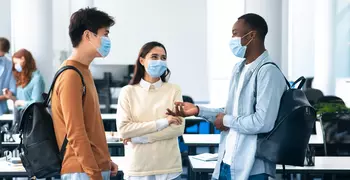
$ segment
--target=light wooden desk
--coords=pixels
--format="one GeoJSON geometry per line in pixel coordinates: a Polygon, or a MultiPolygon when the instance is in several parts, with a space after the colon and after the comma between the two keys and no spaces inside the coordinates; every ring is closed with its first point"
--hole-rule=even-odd
{"type": "MultiPolygon", "coordinates": [[[[292,166],[286,166],[286,173],[294,173],[307,174],[311,173],[320,174],[346,174],[350,173],[350,157],[341,157],[315,157],[315,166],[306,166],[302,167],[292,166]]],[[[189,156],[190,167],[192,171],[190,179],[208,179],[208,174],[213,172],[217,161],[203,161],[193,158],[193,156],[189,156]]],[[[276,173],[282,173],[282,165],[277,165],[276,169],[276,173]]]]}
{"type": "MultiPolygon", "coordinates": [[[[21,165],[8,165],[10,164],[3,159],[5,158],[0,158],[0,177],[26,177],[28,176],[23,166],[21,165]]],[[[113,156],[115,157],[111,157],[112,161],[116,163],[118,165],[118,169],[119,175],[122,174],[123,169],[125,169],[125,158],[123,157],[113,156]]]]}

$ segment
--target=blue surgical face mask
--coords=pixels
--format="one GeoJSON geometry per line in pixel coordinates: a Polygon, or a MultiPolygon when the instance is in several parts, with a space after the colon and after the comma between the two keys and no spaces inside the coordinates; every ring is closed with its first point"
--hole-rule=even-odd
{"type": "Polygon", "coordinates": [[[18,63],[16,63],[14,67],[17,72],[22,72],[22,66],[18,63]]]}
{"type": "Polygon", "coordinates": [[[157,78],[164,74],[167,69],[167,65],[166,61],[160,60],[149,60],[148,63],[148,68],[147,66],[146,71],[151,77],[156,78],[157,78]]]}
{"type": "MultiPolygon", "coordinates": [[[[90,44],[91,44],[95,47],[97,51],[102,57],[106,57],[109,53],[111,48],[111,42],[109,38],[105,36],[101,36],[100,39],[101,39],[101,43],[99,47],[97,49],[91,42],[90,40],[90,44]]],[[[98,37],[98,35],[93,33],[94,35],[98,37]]]]}
{"type": "Polygon", "coordinates": [[[101,44],[99,48],[97,48],[97,50],[102,57],[106,57],[109,53],[111,48],[111,42],[109,38],[105,36],[102,36],[101,39],[101,44]]]}
{"type": "Polygon", "coordinates": [[[253,39],[252,39],[244,46],[242,46],[241,39],[250,33],[250,32],[248,33],[241,38],[242,37],[234,37],[230,40],[229,45],[232,52],[235,56],[240,58],[244,58],[246,51],[247,47],[249,44],[253,39]]]}

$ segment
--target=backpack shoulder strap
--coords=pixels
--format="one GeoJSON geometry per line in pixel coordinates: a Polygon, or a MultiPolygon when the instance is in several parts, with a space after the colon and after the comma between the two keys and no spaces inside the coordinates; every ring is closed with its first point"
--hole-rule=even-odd
{"type": "MultiPolygon", "coordinates": [[[[47,107],[51,100],[51,95],[56,81],[60,74],[61,74],[65,71],[70,69],[76,71],[79,75],[81,78],[83,89],[83,97],[85,96],[86,92],[86,87],[82,73],[75,67],[73,66],[63,66],[63,67],[59,69],[55,75],[49,91],[46,98],[44,102],[47,107]]],[[[63,142],[59,153],[61,160],[63,160],[66,149],[66,147],[68,143],[67,135],[66,134],[63,142]]]]}
{"type": "Polygon", "coordinates": [[[55,84],[57,79],[58,79],[59,75],[63,73],[65,71],[70,69],[76,71],[79,75],[81,78],[82,83],[83,87],[83,96],[85,96],[86,91],[86,87],[82,73],[75,67],[73,66],[63,66],[63,67],[59,69],[55,75],[52,83],[50,87],[49,91],[45,96],[47,97],[44,97],[45,101],[44,99],[44,103],[47,107],[48,106],[51,100],[51,95],[55,84]]]}
{"type": "MultiPolygon", "coordinates": [[[[256,85],[257,83],[257,79],[258,73],[262,67],[266,65],[271,64],[278,68],[281,72],[283,74],[282,72],[278,66],[278,65],[273,62],[267,62],[265,63],[258,68],[256,76],[256,85]]],[[[284,75],[283,75],[286,83],[289,89],[290,88],[291,88],[289,81],[288,81],[284,75]]]]}
{"type": "MultiPolygon", "coordinates": [[[[273,62],[267,62],[263,64],[257,69],[256,77],[255,78],[255,91],[254,95],[257,99],[257,85],[258,74],[261,68],[266,65],[271,64],[278,68],[281,72],[284,78],[288,88],[289,88],[290,90],[291,86],[289,82],[284,75],[278,66],[273,62]]],[[[254,111],[256,110],[255,107],[255,105],[254,106],[254,111]]],[[[258,103],[256,102],[257,100],[256,99],[255,104],[258,103]]]]}
{"type": "MultiPolygon", "coordinates": [[[[288,80],[287,80],[285,76],[284,77],[284,78],[289,89],[293,87],[298,83],[299,83],[299,87],[298,85],[297,89],[301,89],[304,84],[306,80],[304,76],[299,77],[291,86],[288,80]]],[[[282,72],[278,66],[273,62],[267,62],[265,63],[261,66],[259,67],[258,71],[259,73],[260,67],[261,69],[264,65],[271,64],[275,66],[282,72]]],[[[257,82],[257,77],[256,80],[257,82]]],[[[257,74],[258,76],[258,73],[257,74]]]]}

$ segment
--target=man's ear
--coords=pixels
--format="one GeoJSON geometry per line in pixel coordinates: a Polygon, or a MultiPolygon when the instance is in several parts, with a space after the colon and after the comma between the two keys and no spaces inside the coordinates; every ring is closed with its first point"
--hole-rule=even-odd
{"type": "Polygon", "coordinates": [[[250,38],[252,39],[256,39],[257,37],[257,31],[252,31],[251,35],[250,33],[250,38]]]}
{"type": "Polygon", "coordinates": [[[90,32],[87,30],[84,31],[82,36],[84,36],[81,38],[88,40],[90,40],[90,32]]]}

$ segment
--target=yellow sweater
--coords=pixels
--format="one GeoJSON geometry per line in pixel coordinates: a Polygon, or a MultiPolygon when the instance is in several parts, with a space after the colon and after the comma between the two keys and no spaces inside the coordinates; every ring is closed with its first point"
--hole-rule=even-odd
{"type": "Polygon", "coordinates": [[[147,88],[143,87],[139,84],[135,85],[130,85],[123,87],[118,98],[117,120],[117,124],[119,135],[123,138],[130,138],[143,136],[148,138],[149,143],[145,144],[132,144],[125,148],[126,161],[128,165],[124,172],[126,176],[144,176],[175,173],[182,172],[182,165],[180,152],[177,138],[183,134],[185,125],[185,121],[180,125],[171,125],[164,129],[157,132],[156,120],[161,119],[166,117],[166,108],[174,109],[174,102],[182,101],[182,96],[181,89],[176,85],[168,83],[163,83],[157,88],[153,87],[147,88]]]}

